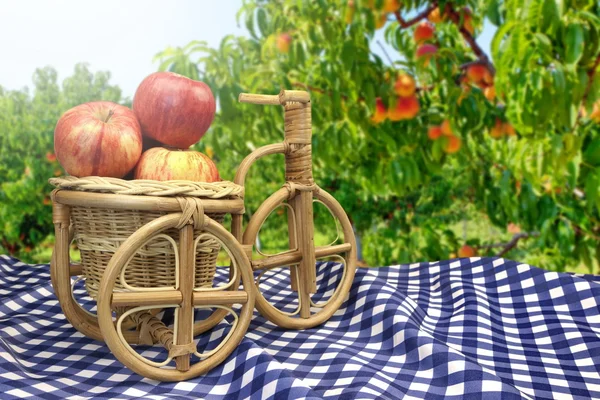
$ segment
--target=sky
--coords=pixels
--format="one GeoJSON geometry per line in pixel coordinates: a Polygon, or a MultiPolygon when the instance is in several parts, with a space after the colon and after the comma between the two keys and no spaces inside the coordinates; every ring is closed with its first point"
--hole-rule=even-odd
{"type": "MultiPolygon", "coordinates": [[[[88,62],[92,71],[107,70],[112,74],[111,83],[120,86],[125,97],[132,97],[138,85],[145,76],[157,70],[157,64],[152,62],[154,55],[169,46],[182,46],[193,40],[206,40],[211,47],[216,47],[226,34],[245,35],[245,28],[237,26],[235,15],[241,4],[242,0],[129,0],[125,1],[113,0],[93,1],[71,0],[0,0],[0,86],[9,89],[20,89],[32,86],[32,75],[37,67],[52,66],[58,71],[59,81],[72,74],[75,63],[88,62]]],[[[489,43],[494,32],[491,26],[486,26],[478,41],[485,51],[489,49],[489,43]]],[[[382,29],[375,35],[383,44],[382,29]]],[[[372,49],[381,55],[380,49],[376,46],[372,49]]],[[[390,49],[387,53],[394,55],[394,51],[390,49]]]]}

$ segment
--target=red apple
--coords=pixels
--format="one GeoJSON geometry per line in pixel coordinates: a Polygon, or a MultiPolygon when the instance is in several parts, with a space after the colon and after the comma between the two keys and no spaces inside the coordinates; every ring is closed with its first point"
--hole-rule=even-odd
{"type": "Polygon", "coordinates": [[[55,128],[54,135],[54,146],[56,157],[67,173],[78,177],[91,176],[100,176],[121,178],[134,168],[140,157],[142,150],[142,138],[141,129],[135,114],[127,107],[110,102],[101,101],[82,104],[69,110],[62,115],[55,128]]]}
{"type": "Polygon", "coordinates": [[[157,72],[146,77],[138,87],[133,99],[133,109],[140,123],[144,135],[156,140],[166,145],[181,148],[187,148],[199,141],[209,128],[214,118],[216,106],[214,97],[209,87],[205,83],[193,80],[178,74],[170,72],[157,72]]]}
{"type": "Polygon", "coordinates": [[[184,150],[156,147],[148,150],[143,153],[135,169],[134,174],[135,179],[142,179],[162,181],[173,180],[183,180],[203,182],[215,182],[221,180],[216,166],[212,160],[207,156],[199,152],[191,150],[184,150]]]}

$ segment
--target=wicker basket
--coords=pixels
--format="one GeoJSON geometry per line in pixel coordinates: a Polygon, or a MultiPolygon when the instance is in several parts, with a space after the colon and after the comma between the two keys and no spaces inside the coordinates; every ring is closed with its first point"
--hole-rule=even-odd
{"type": "MultiPolygon", "coordinates": [[[[112,207],[108,195],[105,207],[76,205],[71,207],[71,223],[74,233],[74,237],[81,254],[82,271],[85,278],[85,286],[90,296],[96,300],[102,276],[112,256],[123,242],[141,226],[167,213],[155,210],[123,209],[112,207]]],[[[243,195],[243,188],[230,182],[206,183],[183,181],[158,182],[154,181],[126,181],[121,179],[92,177],[85,178],[65,177],[50,179],[50,183],[60,190],[79,191],[110,194],[124,196],[142,196],[175,197],[181,200],[190,197],[202,199],[240,199],[243,195]]],[[[179,229],[170,229],[153,238],[140,248],[130,261],[125,271],[125,282],[132,287],[144,288],[171,287],[175,286],[176,249],[169,238],[179,245],[179,229]]],[[[212,286],[220,244],[213,238],[200,238],[196,247],[195,287],[208,287],[212,286]]],[[[222,224],[225,212],[207,212],[206,215],[222,224]]],[[[201,233],[201,229],[194,229],[194,240],[201,233]]],[[[116,282],[116,287],[123,288],[120,282],[116,282]]]]}

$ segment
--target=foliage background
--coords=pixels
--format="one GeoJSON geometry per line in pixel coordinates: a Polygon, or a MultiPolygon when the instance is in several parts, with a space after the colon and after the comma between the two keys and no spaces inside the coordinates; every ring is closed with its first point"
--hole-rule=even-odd
{"type": "MultiPolygon", "coordinates": [[[[376,22],[385,1],[356,1],[352,21],[348,21],[348,1],[255,1],[246,1],[237,16],[249,33],[248,37],[227,36],[216,49],[196,40],[183,48],[168,48],[156,55],[159,69],[175,71],[210,84],[218,100],[220,114],[198,149],[214,154],[223,176],[232,178],[238,163],[255,147],[283,139],[281,109],[236,104],[238,92],[275,93],[282,88],[308,89],[313,97],[315,177],[320,186],[333,193],[350,215],[360,237],[365,261],[370,265],[452,258],[465,243],[477,248],[480,254],[498,254],[513,237],[516,225],[523,233],[540,234],[522,241],[505,256],[553,270],[584,268],[596,272],[599,238],[600,136],[593,109],[598,97],[599,5],[591,1],[517,0],[405,1],[398,15],[388,12],[384,38],[397,53],[394,61],[382,59],[372,52],[376,22]],[[416,118],[398,122],[386,121],[375,126],[370,120],[378,96],[392,109],[397,101],[393,93],[394,78],[401,69],[416,77],[421,110],[416,118]],[[428,65],[415,57],[414,25],[409,22],[436,7],[449,12],[446,21],[436,24],[434,43],[439,50],[428,65]],[[489,101],[478,86],[462,83],[466,65],[479,61],[496,69],[494,84],[499,98],[489,101]],[[475,38],[485,19],[497,26],[490,59],[472,46],[464,26],[467,6],[471,9],[475,38]],[[462,148],[455,154],[444,153],[444,140],[430,141],[426,130],[448,118],[456,135],[462,139],[462,148]],[[494,141],[488,134],[498,119],[512,124],[519,135],[494,141]],[[277,49],[277,40],[285,32],[293,39],[288,53],[277,49]],[[499,242],[504,246],[488,247],[499,242]]],[[[1,251],[15,254],[26,260],[46,261],[51,223],[47,178],[60,171],[51,156],[53,126],[62,112],[80,102],[103,99],[124,102],[118,88],[108,85],[109,73],[91,74],[82,64],[60,87],[51,68],[36,72],[33,92],[0,92],[0,205],[1,251]]],[[[249,212],[282,184],[281,158],[266,159],[254,170],[247,189],[249,212]]],[[[281,235],[275,224],[265,235],[273,239],[281,235]]]]}
{"type": "Polygon", "coordinates": [[[91,73],[87,65],[79,64],[74,67],[73,75],[67,78],[59,86],[54,68],[48,67],[36,70],[33,79],[34,86],[33,91],[6,91],[0,88],[0,252],[16,255],[27,261],[34,261],[34,255],[51,245],[52,238],[47,242],[47,237],[53,230],[49,192],[53,189],[47,182],[49,177],[65,174],[53,155],[53,135],[56,122],[64,111],[76,105],[93,100],[121,101],[121,92],[119,88],[109,84],[110,73],[106,72],[91,73]]]}

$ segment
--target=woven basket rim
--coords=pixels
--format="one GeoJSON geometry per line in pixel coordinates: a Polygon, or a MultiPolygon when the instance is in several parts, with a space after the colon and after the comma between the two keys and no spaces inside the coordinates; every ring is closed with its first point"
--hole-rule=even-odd
{"type": "Polygon", "coordinates": [[[243,198],[245,188],[230,181],[209,182],[198,182],[182,180],[161,181],[149,180],[126,180],[118,178],[92,176],[84,177],[64,176],[49,179],[49,183],[59,189],[83,191],[87,192],[106,193],[125,195],[140,195],[170,197],[187,196],[217,199],[237,197],[238,198],[243,198]]]}

